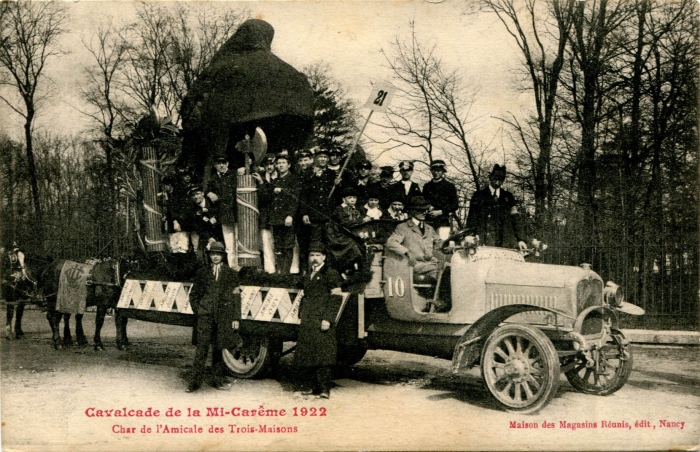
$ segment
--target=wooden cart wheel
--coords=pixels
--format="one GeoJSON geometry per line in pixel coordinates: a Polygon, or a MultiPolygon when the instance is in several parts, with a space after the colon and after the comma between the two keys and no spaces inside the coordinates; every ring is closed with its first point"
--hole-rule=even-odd
{"type": "Polygon", "coordinates": [[[575,357],[576,361],[573,368],[565,373],[568,380],[575,389],[584,393],[605,396],[615,392],[625,385],[629,378],[633,367],[633,358],[631,350],[624,345],[624,338],[621,332],[613,332],[612,341],[592,353],[593,361],[591,366],[587,366],[587,361],[581,354],[575,357]]]}
{"type": "Polygon", "coordinates": [[[560,373],[558,354],[549,338],[537,328],[527,325],[509,324],[497,328],[486,341],[482,353],[482,375],[490,392],[499,404],[509,411],[527,414],[535,413],[545,406],[555,394],[558,388],[560,373]]]}
{"type": "Polygon", "coordinates": [[[261,376],[276,364],[281,354],[282,342],[266,337],[260,337],[248,336],[243,338],[243,344],[235,349],[223,349],[222,354],[223,360],[234,378],[251,379],[261,376]]]}

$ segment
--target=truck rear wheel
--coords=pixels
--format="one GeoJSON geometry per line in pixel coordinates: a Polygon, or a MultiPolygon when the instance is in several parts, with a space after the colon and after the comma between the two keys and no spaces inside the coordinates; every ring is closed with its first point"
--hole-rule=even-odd
{"type": "Polygon", "coordinates": [[[594,354],[593,367],[588,367],[586,358],[577,355],[574,367],[565,373],[568,380],[575,389],[584,393],[604,396],[612,394],[626,384],[632,371],[633,365],[633,358],[631,350],[624,345],[624,339],[621,332],[613,331],[612,341],[607,343],[594,354]]]}
{"type": "Polygon", "coordinates": [[[280,358],[282,349],[282,342],[268,337],[247,336],[242,338],[244,343],[234,349],[222,349],[223,360],[230,372],[235,378],[250,379],[263,376],[266,372],[276,365],[280,358]]]}
{"type": "Polygon", "coordinates": [[[529,325],[509,324],[497,328],[487,339],[482,352],[481,365],[482,375],[490,392],[499,404],[509,411],[527,414],[535,413],[545,406],[555,394],[558,388],[560,373],[559,359],[555,347],[546,335],[538,329],[529,325]]]}

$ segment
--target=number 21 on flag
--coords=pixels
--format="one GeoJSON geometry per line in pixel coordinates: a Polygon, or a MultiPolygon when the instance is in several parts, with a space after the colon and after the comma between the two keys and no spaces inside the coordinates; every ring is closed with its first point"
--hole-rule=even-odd
{"type": "Polygon", "coordinates": [[[370,95],[364,106],[365,108],[369,108],[377,112],[385,112],[388,108],[392,100],[396,88],[387,83],[376,83],[372,88],[370,95]]]}

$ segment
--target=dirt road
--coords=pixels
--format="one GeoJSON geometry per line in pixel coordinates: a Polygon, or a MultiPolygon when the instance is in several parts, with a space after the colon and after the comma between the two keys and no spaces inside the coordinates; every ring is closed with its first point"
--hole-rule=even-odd
{"type": "MultiPolygon", "coordinates": [[[[2,450],[152,450],[175,451],[180,450],[439,449],[632,450],[698,446],[700,434],[700,385],[698,348],[635,347],[635,370],[627,385],[611,397],[598,397],[576,393],[562,376],[560,391],[548,407],[536,415],[522,416],[497,410],[483,386],[478,369],[459,376],[451,374],[448,361],[388,351],[370,351],[360,363],[337,378],[330,400],[297,395],[292,391],[291,356],[284,357],[274,378],[236,381],[231,391],[217,391],[207,386],[193,394],[185,393],[185,378],[195,350],[189,343],[191,329],[130,321],[129,332],[133,346],[125,353],[115,349],[112,319],[107,320],[103,336],[107,350],[96,353],[90,346],[54,352],[50,345],[50,331],[42,313],[30,310],[25,316],[26,339],[2,342],[2,450]],[[125,409],[130,416],[115,417],[116,411],[125,409]],[[265,415],[244,416],[263,409],[265,415]],[[146,416],[149,407],[159,415],[146,416]],[[97,416],[111,411],[111,416],[97,416]]],[[[94,315],[87,314],[86,329],[92,332],[94,315]]]]}

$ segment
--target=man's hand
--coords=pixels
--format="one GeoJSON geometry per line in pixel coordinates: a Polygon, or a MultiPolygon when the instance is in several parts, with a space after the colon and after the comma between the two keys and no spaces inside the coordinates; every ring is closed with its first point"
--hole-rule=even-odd
{"type": "Polygon", "coordinates": [[[240,322],[236,320],[232,321],[232,329],[236,330],[239,329],[240,326],[240,322]]]}
{"type": "Polygon", "coordinates": [[[212,217],[209,221],[212,225],[217,223],[217,222],[216,218],[212,217]]]}
{"type": "Polygon", "coordinates": [[[321,325],[321,329],[322,331],[326,331],[329,330],[330,326],[331,326],[330,322],[326,321],[327,320],[322,320],[321,325]]]}
{"type": "Polygon", "coordinates": [[[237,169],[237,174],[240,175],[245,175],[246,169],[245,167],[242,167],[237,169]]]}
{"type": "Polygon", "coordinates": [[[308,215],[304,215],[302,218],[302,220],[303,224],[308,225],[312,224],[311,223],[310,219],[308,215]]]}
{"type": "Polygon", "coordinates": [[[218,201],[218,197],[215,193],[211,192],[210,191],[207,195],[207,196],[212,202],[216,202],[218,201]]]}
{"type": "Polygon", "coordinates": [[[406,255],[408,258],[408,262],[410,267],[414,267],[417,262],[416,258],[409,252],[407,252],[406,255]]]}
{"type": "Polygon", "coordinates": [[[252,176],[254,180],[258,183],[262,184],[263,182],[263,180],[259,173],[253,173],[252,176]]]}
{"type": "Polygon", "coordinates": [[[274,189],[274,193],[277,194],[281,193],[282,189],[283,188],[278,187],[274,189]]]}
{"type": "Polygon", "coordinates": [[[173,220],[173,230],[176,232],[181,232],[181,228],[179,222],[177,220],[173,220]]]}
{"type": "Polygon", "coordinates": [[[528,250],[527,249],[527,244],[523,241],[519,241],[518,244],[519,249],[522,251],[528,250]]]}
{"type": "Polygon", "coordinates": [[[287,216],[285,219],[285,226],[287,227],[291,227],[293,223],[293,219],[292,216],[287,216]]]}
{"type": "Polygon", "coordinates": [[[432,210],[428,212],[428,215],[432,217],[440,216],[444,213],[443,212],[442,210],[432,210]]]}
{"type": "Polygon", "coordinates": [[[341,185],[339,184],[343,181],[342,180],[340,175],[335,178],[334,183],[336,185],[341,185]]]}

